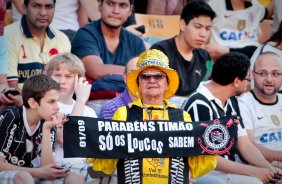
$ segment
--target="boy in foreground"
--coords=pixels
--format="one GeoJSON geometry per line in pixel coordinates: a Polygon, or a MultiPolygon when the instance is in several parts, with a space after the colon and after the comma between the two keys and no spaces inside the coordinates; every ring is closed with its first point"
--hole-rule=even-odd
{"type": "Polygon", "coordinates": [[[84,179],[81,174],[69,173],[69,168],[64,168],[54,162],[52,151],[52,146],[54,142],[55,134],[53,127],[57,124],[67,122],[63,114],[59,112],[58,101],[60,97],[60,88],[59,84],[47,76],[42,74],[30,77],[26,80],[22,90],[23,102],[23,106],[17,107],[12,106],[5,109],[0,115],[0,181],[4,183],[13,183],[17,184],[22,183],[29,184],[36,183],[40,183],[48,180],[52,183],[84,183],[84,179]]]}

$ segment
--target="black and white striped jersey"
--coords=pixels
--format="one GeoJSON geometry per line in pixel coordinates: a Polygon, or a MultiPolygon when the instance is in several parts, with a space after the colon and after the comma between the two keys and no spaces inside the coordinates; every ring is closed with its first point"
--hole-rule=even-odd
{"type": "MultiPolygon", "coordinates": [[[[0,119],[0,156],[6,158],[7,162],[18,166],[29,167],[35,167],[39,166],[39,156],[41,151],[42,131],[43,120],[38,123],[38,125],[33,132],[31,132],[27,120],[25,108],[24,105],[20,107],[9,107],[5,109],[1,112],[0,119]]],[[[55,133],[52,129],[52,136],[55,137],[55,133]]]]}
{"type": "MultiPolygon", "coordinates": [[[[240,112],[238,106],[237,101],[235,97],[232,97],[227,100],[226,104],[223,108],[220,101],[220,100],[213,96],[213,95],[204,85],[205,82],[201,82],[196,92],[191,95],[185,103],[183,110],[184,109],[190,114],[192,121],[207,121],[226,116],[231,115],[236,115],[240,116],[240,112]]],[[[247,134],[247,133],[242,122],[242,120],[238,126],[238,136],[248,135],[247,134]]],[[[234,157],[229,157],[229,159],[234,160],[234,157]]]]}

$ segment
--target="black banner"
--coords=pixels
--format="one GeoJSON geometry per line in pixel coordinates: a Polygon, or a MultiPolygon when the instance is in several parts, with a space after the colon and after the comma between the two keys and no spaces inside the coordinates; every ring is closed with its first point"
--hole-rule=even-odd
{"type": "Polygon", "coordinates": [[[211,154],[221,155],[226,154],[234,154],[237,141],[237,126],[234,121],[234,116],[225,117],[211,121],[186,123],[188,122],[152,121],[144,122],[142,121],[128,122],[76,116],[70,116],[69,121],[64,126],[64,156],[67,158],[72,157],[95,158],[143,158],[182,157],[211,154]]]}

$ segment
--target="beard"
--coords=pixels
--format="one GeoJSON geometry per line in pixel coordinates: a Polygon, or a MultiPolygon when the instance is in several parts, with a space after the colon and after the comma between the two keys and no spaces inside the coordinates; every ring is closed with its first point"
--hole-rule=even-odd
{"type": "MultiPolygon", "coordinates": [[[[275,86],[274,86],[272,91],[266,90],[264,89],[262,85],[258,85],[255,80],[254,83],[254,87],[262,94],[266,96],[272,96],[278,93],[279,89],[279,87],[275,86]]],[[[277,85],[280,86],[282,85],[277,85]]]]}

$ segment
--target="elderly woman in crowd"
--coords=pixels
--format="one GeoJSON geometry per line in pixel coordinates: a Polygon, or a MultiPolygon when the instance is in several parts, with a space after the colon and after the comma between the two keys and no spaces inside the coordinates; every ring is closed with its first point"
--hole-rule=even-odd
{"type": "MultiPolygon", "coordinates": [[[[167,56],[159,50],[154,49],[152,50],[147,50],[140,55],[137,62],[137,69],[132,71],[128,75],[126,81],[129,91],[139,99],[137,100],[127,106],[123,106],[116,111],[113,117],[114,120],[125,121],[137,121],[160,120],[181,121],[190,122],[191,119],[188,113],[170,104],[167,99],[174,95],[178,88],[179,82],[178,73],[174,70],[169,68],[169,61],[167,56]]],[[[188,175],[190,170],[192,177],[198,177],[206,173],[215,168],[216,164],[216,158],[213,156],[202,155],[185,158],[181,157],[171,158],[155,158],[101,159],[88,159],[88,161],[93,163],[93,171],[101,171],[106,174],[110,174],[114,172],[117,167],[118,174],[118,183],[124,183],[130,181],[136,183],[172,183],[176,182],[184,183],[188,183],[189,177],[188,175]],[[176,161],[178,163],[176,167],[172,167],[172,162],[176,161]],[[135,175],[137,171],[139,174],[135,175]]]]}

